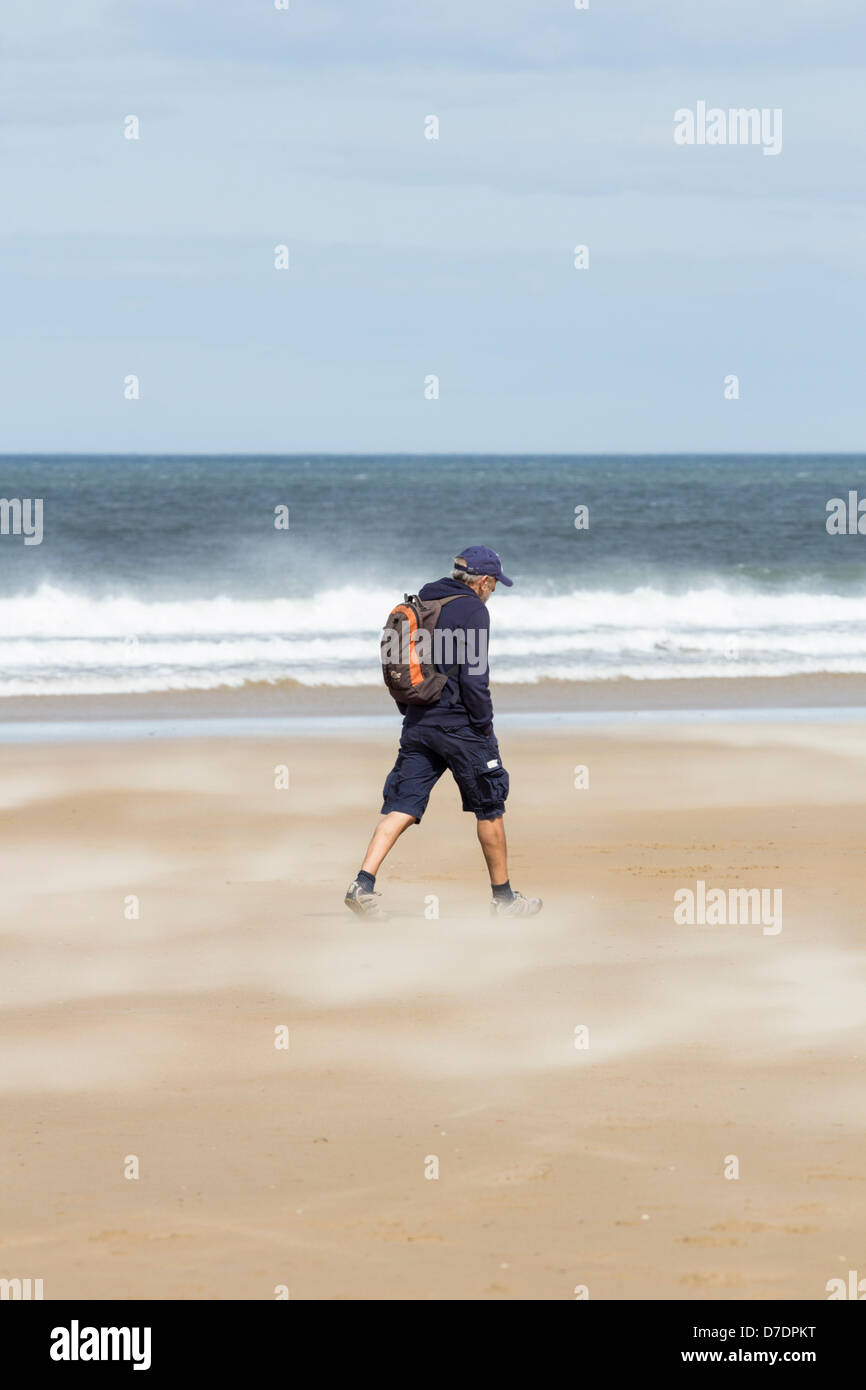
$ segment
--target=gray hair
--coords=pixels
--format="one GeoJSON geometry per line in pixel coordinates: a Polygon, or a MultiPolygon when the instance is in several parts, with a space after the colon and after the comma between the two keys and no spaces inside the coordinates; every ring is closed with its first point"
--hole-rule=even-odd
{"type": "Polygon", "coordinates": [[[463,583],[468,587],[472,588],[474,582],[483,576],[469,574],[464,570],[458,569],[454,569],[451,574],[451,578],[463,583]]]}

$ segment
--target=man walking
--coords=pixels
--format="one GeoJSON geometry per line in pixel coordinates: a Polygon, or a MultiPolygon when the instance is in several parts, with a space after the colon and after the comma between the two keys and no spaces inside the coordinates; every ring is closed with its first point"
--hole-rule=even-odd
{"type": "Polygon", "coordinates": [[[478,837],[489,873],[492,892],[491,913],[498,916],[529,916],[541,911],[542,901],[513,891],[508,878],[506,840],[503,819],[510,778],[503,767],[494,730],[487,655],[489,616],[485,605],[499,582],[511,588],[513,581],[503,574],[499,554],[485,546],[470,546],[455,559],[452,575],[424,586],[417,597],[422,601],[447,600],[436,621],[436,633],[456,638],[462,659],[449,668],[444,661],[434,661],[436,671],[449,674],[436,703],[397,704],[404,718],[398,758],[384,785],[382,817],[372,836],[361,869],[346,893],[345,904],[360,916],[382,916],[374,883],[381,864],[399,837],[411,825],[420,823],[435,783],[449,769],[461,793],[463,810],[476,816],[478,837]]]}

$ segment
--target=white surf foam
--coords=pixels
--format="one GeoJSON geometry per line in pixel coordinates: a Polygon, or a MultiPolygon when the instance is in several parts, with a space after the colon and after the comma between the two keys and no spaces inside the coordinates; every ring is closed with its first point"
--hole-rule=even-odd
{"type": "MultiPolygon", "coordinates": [[[[152,600],[126,593],[103,599],[46,585],[30,595],[0,598],[0,695],[174,691],[292,680],[304,685],[378,685],[378,642],[382,621],[401,594],[360,585],[320,591],[307,597],[152,600]]],[[[498,594],[491,603],[491,659],[495,679],[506,684],[546,679],[591,681],[795,675],[817,673],[866,674],[866,596],[730,590],[720,585],[673,594],[648,586],[624,592],[585,589],[551,595],[537,592],[498,594]]]]}

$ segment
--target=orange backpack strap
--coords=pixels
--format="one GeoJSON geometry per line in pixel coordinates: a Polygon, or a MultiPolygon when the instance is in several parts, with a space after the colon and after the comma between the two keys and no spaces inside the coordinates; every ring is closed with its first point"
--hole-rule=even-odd
{"type": "Polygon", "coordinates": [[[412,686],[420,685],[423,680],[423,674],[420,661],[415,646],[414,637],[418,629],[418,615],[414,604],[410,601],[413,596],[407,596],[407,601],[403,604],[396,606],[392,613],[403,613],[409,622],[409,662],[410,678],[412,686]]]}

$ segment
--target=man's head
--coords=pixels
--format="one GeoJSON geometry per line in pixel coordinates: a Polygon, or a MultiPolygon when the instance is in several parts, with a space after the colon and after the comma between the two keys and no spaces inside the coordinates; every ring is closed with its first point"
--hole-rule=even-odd
{"type": "Polygon", "coordinates": [[[493,550],[484,546],[470,546],[462,551],[455,559],[452,577],[464,583],[474,591],[482,602],[486,603],[499,581],[511,588],[513,581],[503,573],[499,555],[493,550]]]}

